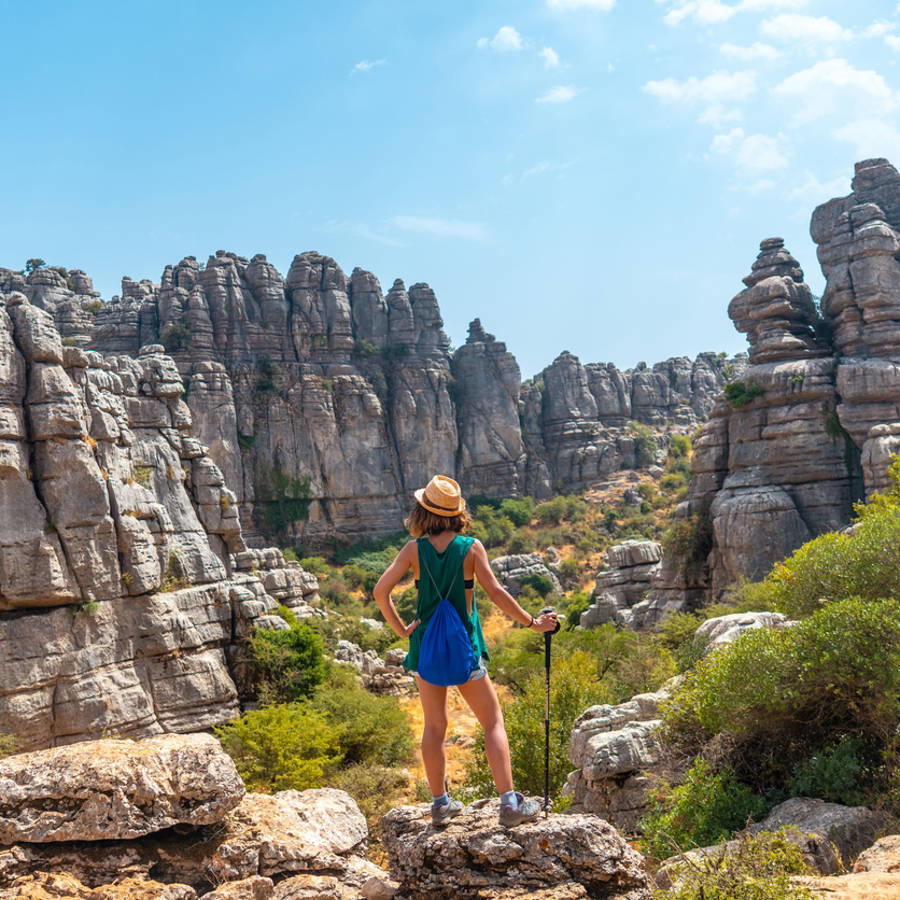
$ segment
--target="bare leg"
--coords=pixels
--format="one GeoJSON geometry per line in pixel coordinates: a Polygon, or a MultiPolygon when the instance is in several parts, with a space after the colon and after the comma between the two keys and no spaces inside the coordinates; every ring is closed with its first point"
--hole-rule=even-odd
{"type": "Polygon", "coordinates": [[[499,701],[489,676],[485,676],[459,686],[460,692],[483,728],[485,735],[485,751],[498,793],[505,793],[513,790],[513,784],[509,745],[499,701]]]}
{"type": "Polygon", "coordinates": [[[417,677],[418,689],[424,717],[424,725],[421,746],[426,775],[433,796],[438,797],[445,792],[445,777],[446,763],[444,742],[448,723],[446,706],[447,688],[430,684],[417,677]]]}

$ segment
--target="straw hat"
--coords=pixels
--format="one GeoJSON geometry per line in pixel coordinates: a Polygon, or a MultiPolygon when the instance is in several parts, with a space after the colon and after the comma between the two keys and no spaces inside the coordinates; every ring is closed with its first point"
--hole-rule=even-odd
{"type": "Polygon", "coordinates": [[[435,475],[425,488],[416,490],[414,494],[416,500],[422,507],[436,515],[450,517],[458,515],[464,511],[466,506],[465,501],[462,497],[459,484],[454,480],[446,476],[435,475]]]}

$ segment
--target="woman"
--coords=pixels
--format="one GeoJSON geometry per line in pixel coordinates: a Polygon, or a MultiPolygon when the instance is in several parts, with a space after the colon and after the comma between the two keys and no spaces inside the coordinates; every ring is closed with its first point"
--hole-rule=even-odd
{"type": "Polygon", "coordinates": [[[447,725],[447,688],[429,683],[416,672],[422,637],[441,597],[447,597],[461,619],[473,647],[476,664],[467,681],[457,687],[484,730],[486,755],[501,801],[500,822],[507,827],[535,819],[540,810],[537,800],[527,800],[513,788],[509,746],[499,702],[483,662],[488,656],[474,598],[474,579],[478,580],[488,597],[511,618],[541,634],[556,628],[556,612],[543,614],[536,619],[523,609],[495,578],[482,542],[461,534],[471,522],[458,483],[446,476],[435,476],[426,487],[415,492],[416,502],[405,524],[414,539],[402,548],[376,584],[373,594],[387,623],[399,637],[410,638],[410,648],[404,666],[415,674],[424,716],[424,727],[421,748],[428,781],[433,796],[432,822],[440,826],[464,809],[460,801],[451,800],[445,789],[445,764],[444,742],[447,725]],[[416,619],[407,626],[400,618],[389,594],[411,568],[419,591],[416,619]]]}

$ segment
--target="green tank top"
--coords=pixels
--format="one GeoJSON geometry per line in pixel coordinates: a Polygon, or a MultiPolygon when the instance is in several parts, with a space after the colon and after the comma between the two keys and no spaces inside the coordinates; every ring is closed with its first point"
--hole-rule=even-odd
{"type": "Polygon", "coordinates": [[[417,670],[420,645],[428,624],[442,596],[446,596],[460,616],[470,640],[477,659],[489,659],[473,592],[472,615],[468,614],[464,583],[463,562],[473,542],[473,538],[456,535],[444,551],[440,554],[426,537],[417,539],[419,570],[417,617],[423,620],[410,637],[409,652],[402,665],[409,670],[417,670]],[[440,596],[435,589],[435,584],[441,592],[450,592],[440,596]]]}

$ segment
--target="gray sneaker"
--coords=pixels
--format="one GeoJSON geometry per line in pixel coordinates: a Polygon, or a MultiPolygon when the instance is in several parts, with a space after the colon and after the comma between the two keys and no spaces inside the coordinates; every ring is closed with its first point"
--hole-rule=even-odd
{"type": "Polygon", "coordinates": [[[447,804],[436,806],[432,803],[431,814],[433,826],[439,827],[447,824],[450,819],[460,814],[464,809],[463,804],[457,800],[450,800],[447,804]]]}
{"type": "Polygon", "coordinates": [[[501,804],[499,816],[500,824],[505,827],[512,827],[525,822],[535,821],[541,810],[540,803],[535,799],[525,799],[521,792],[515,792],[518,803],[516,807],[501,804]]]}

